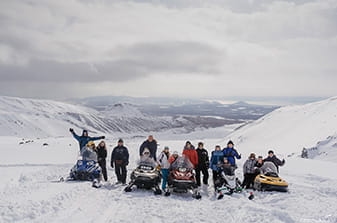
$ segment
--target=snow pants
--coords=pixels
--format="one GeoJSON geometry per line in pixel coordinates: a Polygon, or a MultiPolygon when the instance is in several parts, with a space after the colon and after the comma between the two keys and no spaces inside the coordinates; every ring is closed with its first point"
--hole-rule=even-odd
{"type": "Polygon", "coordinates": [[[164,190],[166,189],[167,181],[169,173],[169,169],[161,169],[162,177],[162,189],[164,190]]]}

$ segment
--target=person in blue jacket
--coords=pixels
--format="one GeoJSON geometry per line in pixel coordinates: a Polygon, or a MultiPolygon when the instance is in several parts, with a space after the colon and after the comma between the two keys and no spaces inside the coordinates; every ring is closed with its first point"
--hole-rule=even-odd
{"type": "Polygon", "coordinates": [[[219,173],[219,168],[221,165],[223,161],[224,156],[223,151],[222,151],[220,146],[218,144],[215,148],[215,150],[211,152],[210,168],[212,169],[213,181],[214,187],[215,185],[215,181],[217,180],[219,173]]]}
{"type": "Polygon", "coordinates": [[[224,157],[227,157],[228,160],[231,165],[236,167],[236,165],[235,158],[240,159],[241,159],[241,154],[238,153],[236,149],[234,149],[234,144],[231,140],[227,143],[227,147],[222,150],[224,157]]]}
{"type": "Polygon", "coordinates": [[[79,142],[80,152],[82,148],[86,146],[89,141],[94,141],[102,139],[105,139],[105,136],[96,137],[92,137],[88,136],[88,132],[87,130],[83,130],[82,134],[81,136],[77,135],[73,129],[71,127],[69,130],[72,134],[75,139],[79,142]]]}

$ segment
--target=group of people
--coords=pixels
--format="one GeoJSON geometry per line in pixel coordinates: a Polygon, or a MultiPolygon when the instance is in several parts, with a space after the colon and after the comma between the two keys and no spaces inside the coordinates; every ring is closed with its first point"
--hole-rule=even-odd
{"type": "MultiPolygon", "coordinates": [[[[194,168],[196,175],[196,181],[198,186],[201,186],[201,174],[203,175],[202,182],[204,185],[208,185],[209,177],[209,168],[211,168],[213,177],[213,182],[215,182],[219,176],[221,168],[225,165],[237,168],[236,163],[236,159],[241,159],[241,154],[234,148],[234,144],[231,140],[223,150],[220,145],[216,145],[214,150],[211,154],[211,158],[209,159],[208,151],[204,147],[204,142],[199,142],[196,150],[190,141],[187,141],[182,152],[182,155],[189,159],[194,168]]],[[[141,145],[139,149],[140,158],[145,155],[148,157],[153,159],[159,166],[162,174],[162,190],[166,189],[169,172],[172,163],[179,157],[179,153],[175,150],[171,155],[169,147],[165,146],[162,152],[157,157],[157,142],[151,134],[141,145]]],[[[264,159],[260,155],[257,160],[254,153],[252,153],[244,164],[243,169],[244,176],[243,187],[248,188],[252,186],[255,178],[259,173],[259,168],[261,168],[264,162],[269,161],[274,163],[277,168],[286,162],[277,158],[271,149],[268,153],[268,157],[264,159]]],[[[75,133],[73,129],[69,129],[74,137],[79,143],[80,147],[80,151],[88,146],[93,148],[97,155],[97,161],[101,168],[105,182],[108,179],[106,165],[107,150],[105,142],[101,141],[96,148],[93,141],[105,139],[105,136],[95,137],[90,137],[87,130],[83,130],[81,137],[75,133]]],[[[110,166],[115,169],[115,173],[117,177],[117,184],[126,184],[127,170],[127,166],[129,163],[129,155],[128,148],[125,147],[122,139],[118,139],[117,146],[112,149],[110,166]]]]}

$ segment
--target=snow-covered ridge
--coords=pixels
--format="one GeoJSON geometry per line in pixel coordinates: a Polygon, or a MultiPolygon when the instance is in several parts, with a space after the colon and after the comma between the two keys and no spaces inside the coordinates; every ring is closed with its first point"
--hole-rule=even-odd
{"type": "Polygon", "coordinates": [[[82,129],[87,129],[91,132],[97,134],[113,134],[118,133],[118,135],[146,135],[150,133],[154,133],[165,132],[169,130],[177,134],[184,133],[189,133],[199,129],[209,128],[209,123],[205,123],[199,120],[198,117],[178,116],[159,116],[144,114],[137,106],[127,103],[119,103],[111,105],[100,111],[88,107],[49,100],[30,99],[0,96],[0,136],[36,137],[65,136],[69,135],[68,128],[73,127],[78,132],[82,129]]]}
{"type": "Polygon", "coordinates": [[[234,140],[239,148],[244,152],[260,152],[264,154],[268,149],[272,149],[284,155],[289,155],[295,153],[299,154],[304,147],[309,148],[328,136],[335,135],[337,131],[337,97],[333,97],[322,101],[301,105],[297,105],[282,107],[251,123],[239,129],[227,137],[234,140]]]}
{"type": "Polygon", "coordinates": [[[36,137],[53,136],[64,136],[69,134],[68,131],[69,127],[74,127],[80,129],[87,129],[94,133],[122,133],[137,133],[151,131],[159,131],[172,128],[180,127],[171,120],[164,118],[160,118],[148,117],[140,112],[138,109],[129,104],[116,104],[103,111],[98,111],[87,107],[48,100],[28,99],[0,96],[0,135],[7,136],[12,136],[27,137],[32,136],[36,137]]]}

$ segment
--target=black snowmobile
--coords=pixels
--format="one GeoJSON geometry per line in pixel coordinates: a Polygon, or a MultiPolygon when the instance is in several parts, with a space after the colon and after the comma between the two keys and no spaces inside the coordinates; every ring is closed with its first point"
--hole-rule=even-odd
{"type": "Polygon", "coordinates": [[[126,192],[131,192],[134,186],[138,187],[137,188],[150,190],[153,189],[155,195],[160,195],[162,192],[160,188],[159,189],[159,184],[161,181],[161,176],[160,172],[157,168],[157,164],[154,160],[154,159],[147,156],[143,156],[140,161],[138,167],[132,172],[130,176],[131,180],[128,185],[124,190],[126,192]]]}

